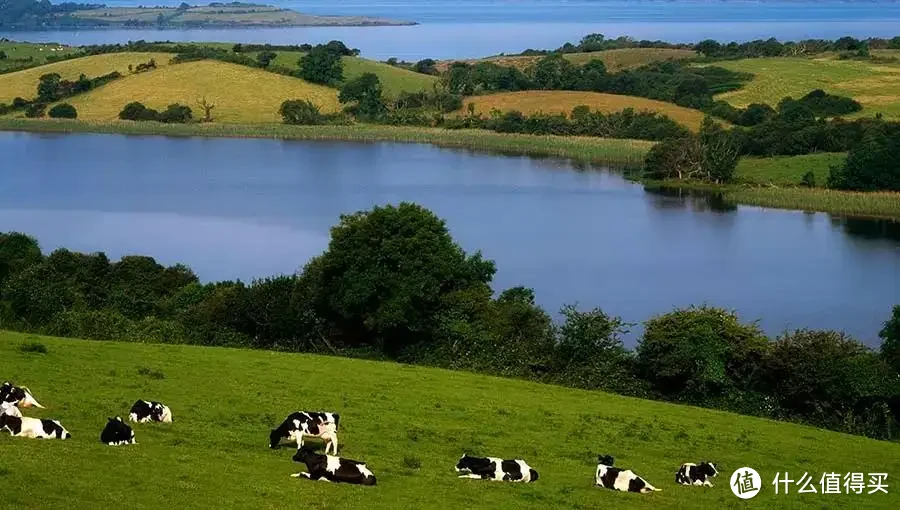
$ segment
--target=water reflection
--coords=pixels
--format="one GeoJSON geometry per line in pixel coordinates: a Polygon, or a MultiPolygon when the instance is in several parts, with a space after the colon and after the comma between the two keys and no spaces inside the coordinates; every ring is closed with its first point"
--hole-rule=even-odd
{"type": "Polygon", "coordinates": [[[643,188],[650,198],[653,204],[662,209],[668,209],[685,208],[695,212],[707,212],[726,213],[735,212],[739,209],[736,204],[727,202],[721,192],[699,190],[665,186],[653,186],[645,185],[643,188]]]}
{"type": "Polygon", "coordinates": [[[875,240],[879,240],[883,239],[893,241],[900,247],[900,221],[888,219],[849,217],[837,216],[831,215],[830,220],[832,226],[843,231],[845,233],[852,236],[864,239],[875,240]]]}

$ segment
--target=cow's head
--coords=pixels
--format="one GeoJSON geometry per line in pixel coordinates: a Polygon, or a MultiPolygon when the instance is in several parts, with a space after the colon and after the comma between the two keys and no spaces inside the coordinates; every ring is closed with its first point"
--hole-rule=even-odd
{"type": "Polygon", "coordinates": [[[718,473],[718,467],[714,463],[708,462],[701,462],[700,467],[705,474],[710,477],[716,477],[718,473]]]}
{"type": "Polygon", "coordinates": [[[13,387],[9,394],[16,399],[19,407],[29,408],[33,407],[40,408],[45,408],[35,400],[28,388],[24,387],[13,387]]]}
{"type": "Polygon", "coordinates": [[[599,464],[612,467],[614,463],[614,459],[612,456],[608,455],[601,455],[603,456],[598,456],[598,460],[599,464]]]}
{"type": "Polygon", "coordinates": [[[456,472],[461,473],[471,473],[477,462],[477,459],[468,455],[466,452],[460,458],[455,466],[456,472]]]}
{"type": "Polygon", "coordinates": [[[162,405],[162,409],[160,415],[160,421],[164,423],[172,423],[173,419],[171,411],[168,406],[162,405]]]}
{"type": "Polygon", "coordinates": [[[285,437],[280,428],[271,430],[269,438],[269,446],[273,449],[277,449],[282,438],[285,437]]]}

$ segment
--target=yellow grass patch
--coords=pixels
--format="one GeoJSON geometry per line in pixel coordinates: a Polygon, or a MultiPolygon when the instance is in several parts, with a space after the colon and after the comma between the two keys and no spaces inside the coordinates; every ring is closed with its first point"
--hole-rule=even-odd
{"type": "Polygon", "coordinates": [[[474,103],[476,111],[486,115],[493,109],[503,111],[518,110],[526,114],[538,112],[569,114],[575,106],[586,105],[592,109],[608,113],[618,112],[628,108],[633,108],[637,111],[651,111],[663,114],[693,130],[698,130],[704,116],[702,112],[668,103],[639,97],[590,92],[562,91],[525,91],[523,92],[501,93],[467,98],[460,113],[465,112],[469,103],[474,103]]]}
{"type": "Polygon", "coordinates": [[[168,65],[169,59],[174,55],[166,53],[140,53],[128,52],[90,56],[48,64],[8,74],[0,75],[0,102],[10,103],[15,97],[21,97],[29,100],[35,98],[40,76],[50,73],[58,73],[63,79],[74,80],[83,74],[90,78],[96,77],[116,71],[127,75],[129,65],[136,66],[141,63],[147,63],[152,57],[159,67],[168,65]]]}
{"type": "Polygon", "coordinates": [[[126,104],[137,100],[150,108],[163,109],[174,102],[192,107],[196,119],[203,113],[196,103],[203,96],[216,106],[212,113],[214,122],[232,123],[280,122],[279,107],[286,99],[303,99],[312,101],[324,112],[333,112],[339,109],[336,90],[289,77],[239,65],[215,61],[199,61],[174,65],[158,70],[122,78],[89,93],[68,100],[78,109],[78,118],[90,121],[107,121],[117,119],[119,113],[126,104]]]}

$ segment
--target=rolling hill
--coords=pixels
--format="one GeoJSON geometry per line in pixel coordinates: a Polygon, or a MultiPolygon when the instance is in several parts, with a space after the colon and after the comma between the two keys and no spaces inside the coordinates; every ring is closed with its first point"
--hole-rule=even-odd
{"type": "Polygon", "coordinates": [[[195,117],[202,115],[195,103],[203,96],[217,107],[212,112],[214,121],[224,123],[249,123],[282,122],[278,110],[283,101],[289,99],[306,99],[312,101],[324,112],[333,112],[339,109],[336,90],[297,79],[235,64],[206,60],[173,65],[153,71],[125,77],[85,94],[67,100],[77,108],[79,119],[94,121],[114,121],[124,106],[135,100],[153,108],[164,109],[168,104],[179,103],[192,107],[195,117]]]}
{"type": "Polygon", "coordinates": [[[739,501],[729,489],[728,478],[737,467],[752,466],[764,479],[760,494],[740,507],[767,508],[889,508],[897,503],[895,493],[866,495],[775,494],[771,482],[778,471],[798,480],[806,471],[817,481],[823,472],[899,472],[900,445],[796,425],[689,407],[473,374],[389,363],[264,351],[58,339],[0,332],[0,371],[4,378],[29,387],[46,409],[26,409],[25,416],[59,419],[74,437],[67,441],[39,441],[0,435],[0,474],[6,487],[4,506],[8,508],[207,508],[411,508],[420,509],[469,508],[737,508],[739,501]],[[306,468],[291,461],[292,447],[270,450],[267,446],[268,431],[295,410],[326,410],[341,413],[340,455],[367,462],[379,481],[374,488],[296,480],[288,476],[306,468]],[[453,467],[462,453],[526,459],[541,475],[535,484],[509,484],[457,479],[453,467]],[[97,440],[108,416],[124,415],[136,399],[158,399],[172,408],[174,424],[135,424],[138,445],[112,448],[97,440]],[[608,453],[662,490],[649,496],[592,487],[597,454],[608,453]],[[675,486],[674,473],[683,461],[716,460],[723,471],[711,488],[675,486]]]}
{"type": "Polygon", "coordinates": [[[774,106],[784,97],[791,96],[797,99],[815,89],[822,89],[829,93],[852,97],[863,105],[863,110],[851,116],[872,116],[881,112],[886,118],[900,119],[900,63],[876,63],[868,61],[841,60],[831,57],[808,58],[794,57],[760,58],[718,62],[715,65],[736,71],[753,73],[754,79],[744,85],[741,89],[717,95],[715,99],[721,99],[741,108],[751,103],[766,103],[774,106]]]}
{"type": "MultiPolygon", "coordinates": [[[[652,62],[687,59],[696,57],[697,53],[691,50],[656,48],[628,48],[586,53],[575,53],[563,54],[565,58],[577,65],[582,65],[594,59],[599,59],[603,61],[610,72],[616,72],[641,66],[652,62]]],[[[493,62],[499,65],[515,67],[524,70],[531,66],[543,57],[540,56],[498,56],[479,59],[463,60],[468,63],[475,63],[481,61],[493,62]]],[[[449,60],[440,62],[436,67],[441,71],[445,71],[453,61],[449,60]]]]}
{"type": "Polygon", "coordinates": [[[517,110],[527,114],[542,111],[546,113],[570,113],[573,108],[580,105],[587,105],[593,110],[598,110],[609,113],[619,111],[631,107],[638,111],[646,110],[658,112],[667,116],[693,130],[698,130],[704,116],[702,112],[673,104],[639,97],[590,92],[562,91],[522,91],[469,97],[465,99],[463,108],[459,113],[465,112],[469,103],[474,103],[477,111],[486,115],[494,108],[502,111],[517,110]]]}
{"type": "Polygon", "coordinates": [[[26,99],[33,99],[37,94],[37,87],[40,76],[49,73],[58,73],[63,79],[74,80],[78,78],[81,73],[91,78],[117,71],[123,74],[128,74],[128,66],[147,62],[151,59],[155,60],[158,67],[165,67],[173,55],[166,53],[135,53],[125,52],[83,57],[44,65],[21,71],[0,75],[0,102],[10,103],[16,97],[22,97],[26,99]]]}
{"type": "MultiPolygon", "coordinates": [[[[355,78],[365,73],[370,72],[376,74],[382,84],[385,95],[395,97],[401,92],[416,92],[430,90],[433,84],[437,83],[438,77],[419,73],[384,63],[358,57],[345,56],[341,59],[344,66],[344,75],[345,81],[355,78]]],[[[276,57],[272,64],[290,69],[298,69],[298,61],[305,54],[301,52],[276,52],[276,57]]],[[[246,53],[252,58],[256,58],[257,53],[246,53]]]]}

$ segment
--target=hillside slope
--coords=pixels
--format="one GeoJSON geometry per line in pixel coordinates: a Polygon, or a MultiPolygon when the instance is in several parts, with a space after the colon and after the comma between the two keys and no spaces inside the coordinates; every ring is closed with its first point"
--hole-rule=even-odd
{"type": "Polygon", "coordinates": [[[147,53],[125,52],[84,57],[48,64],[21,71],[0,75],[0,102],[10,103],[15,97],[22,97],[26,99],[33,99],[37,94],[37,87],[40,76],[50,73],[58,73],[62,79],[75,80],[82,74],[92,78],[116,71],[127,75],[129,65],[135,66],[153,59],[159,67],[168,65],[169,59],[174,55],[166,53],[147,53]]]}
{"type": "Polygon", "coordinates": [[[693,130],[698,131],[704,117],[701,111],[682,107],[675,104],[638,97],[591,92],[563,91],[523,91],[467,97],[459,114],[466,112],[469,103],[474,103],[477,111],[486,115],[494,108],[502,111],[517,110],[527,114],[542,111],[546,113],[570,113],[575,106],[586,105],[593,110],[599,110],[607,113],[618,112],[630,107],[638,111],[651,111],[667,115],[673,120],[693,130]]]}
{"type": "Polygon", "coordinates": [[[815,89],[822,89],[829,93],[851,97],[863,104],[863,110],[851,116],[862,116],[871,117],[880,112],[888,119],[900,119],[900,65],[825,58],[780,57],[776,58],[757,58],[718,62],[714,64],[734,71],[753,73],[754,78],[740,89],[715,96],[739,107],[744,107],[751,103],[765,103],[775,106],[784,97],[791,96],[797,99],[815,89]]]}
{"type": "Polygon", "coordinates": [[[85,94],[67,100],[77,108],[79,119],[97,121],[115,120],[124,106],[134,100],[153,108],[162,109],[175,102],[191,106],[197,119],[204,113],[197,107],[196,101],[204,96],[217,107],[212,111],[214,122],[237,123],[280,122],[279,107],[286,99],[309,99],[324,112],[333,112],[339,108],[336,90],[297,79],[244,66],[216,61],[198,61],[184,63],[145,73],[125,77],[85,94]]]}
{"type": "Polygon", "coordinates": [[[30,388],[46,410],[26,410],[26,415],[59,419],[74,436],[70,441],[37,441],[0,435],[0,476],[5,486],[17,489],[4,492],[4,507],[51,508],[202,508],[481,508],[648,508],[724,508],[739,503],[728,487],[728,476],[740,466],[754,467],[763,476],[763,491],[745,506],[755,508],[820,507],[889,508],[898,501],[891,486],[889,495],[774,494],[771,482],[776,472],[788,471],[796,479],[808,470],[817,481],[824,471],[899,472],[900,445],[720,412],[458,372],[342,358],[189,346],[131,344],[55,339],[0,332],[0,375],[30,388]],[[292,447],[271,451],[266,444],[268,431],[293,410],[331,410],[341,414],[341,455],[366,462],[379,480],[375,488],[292,480],[288,475],[305,469],[291,461],[292,447]],[[541,475],[535,484],[506,484],[457,479],[453,466],[463,452],[526,459],[541,475]],[[100,445],[98,436],[108,416],[123,415],[138,398],[159,400],[171,406],[175,421],[172,425],[136,425],[138,445],[116,448],[100,445]],[[618,465],[631,467],[663,491],[649,495],[620,493],[592,487],[597,453],[612,453],[618,465]],[[709,458],[719,462],[723,471],[712,489],[674,486],[674,472],[682,462],[709,458]],[[48,348],[45,354],[21,351],[21,345],[36,342],[48,348]]]}

